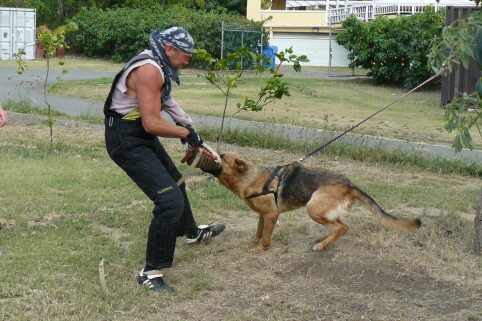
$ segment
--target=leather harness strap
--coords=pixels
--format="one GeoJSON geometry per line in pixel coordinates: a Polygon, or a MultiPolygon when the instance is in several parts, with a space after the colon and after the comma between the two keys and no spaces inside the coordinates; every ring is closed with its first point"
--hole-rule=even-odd
{"type": "MultiPolygon", "coordinates": [[[[246,198],[253,198],[261,196],[270,194],[274,194],[276,204],[277,204],[278,196],[278,188],[275,190],[269,190],[268,188],[271,183],[276,176],[279,176],[283,173],[284,169],[279,173],[281,169],[286,167],[288,165],[285,165],[281,166],[277,166],[271,174],[269,178],[264,185],[262,190],[260,193],[256,193],[249,196],[246,198]]],[[[278,185],[279,187],[279,182],[278,185]]]]}

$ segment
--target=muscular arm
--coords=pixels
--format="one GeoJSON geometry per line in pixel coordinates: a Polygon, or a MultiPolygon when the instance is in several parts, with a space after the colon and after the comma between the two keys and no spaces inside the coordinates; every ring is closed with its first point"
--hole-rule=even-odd
{"type": "Polygon", "coordinates": [[[156,67],[150,64],[146,64],[137,68],[130,73],[127,79],[127,90],[126,94],[129,96],[137,96],[140,110],[143,127],[149,133],[160,137],[175,138],[181,138],[186,139],[190,131],[183,127],[171,124],[161,117],[161,89],[163,84],[163,80],[159,71],[156,67]]]}

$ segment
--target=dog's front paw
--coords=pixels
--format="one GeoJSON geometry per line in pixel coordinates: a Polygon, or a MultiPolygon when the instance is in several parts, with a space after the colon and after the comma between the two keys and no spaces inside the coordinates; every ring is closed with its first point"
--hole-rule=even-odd
{"type": "Polygon", "coordinates": [[[262,252],[266,249],[265,247],[261,247],[259,246],[255,248],[250,250],[251,253],[258,254],[262,252]]]}
{"type": "Polygon", "coordinates": [[[321,243],[317,243],[317,244],[313,246],[312,250],[315,251],[320,251],[324,249],[324,245],[321,243]]]}

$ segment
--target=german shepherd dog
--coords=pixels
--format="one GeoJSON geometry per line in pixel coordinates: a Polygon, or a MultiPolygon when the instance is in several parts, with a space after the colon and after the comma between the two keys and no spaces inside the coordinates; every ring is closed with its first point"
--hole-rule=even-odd
{"type": "Polygon", "coordinates": [[[356,200],[364,204],[378,220],[381,225],[390,228],[403,231],[415,230],[421,226],[421,221],[417,219],[403,219],[394,217],[385,212],[371,197],[353,184],[343,175],[324,169],[306,167],[296,162],[285,166],[281,170],[275,177],[271,177],[275,168],[257,167],[251,165],[229,153],[219,153],[222,160],[222,166],[218,169],[206,171],[218,178],[219,183],[229,189],[247,204],[251,209],[259,214],[259,219],[254,242],[262,241],[250,252],[259,253],[270,247],[273,230],[280,213],[294,210],[304,206],[313,220],[329,228],[332,232],[325,236],[321,236],[316,239],[317,243],[313,247],[314,251],[322,250],[342,236],[348,231],[348,227],[338,216],[347,213],[356,200]]]}

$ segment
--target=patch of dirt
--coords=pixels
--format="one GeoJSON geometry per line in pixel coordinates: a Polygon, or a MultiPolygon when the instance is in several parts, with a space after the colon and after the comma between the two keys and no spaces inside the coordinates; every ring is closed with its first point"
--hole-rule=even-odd
{"type": "MultiPolygon", "coordinates": [[[[397,304],[411,306],[411,311],[423,310],[420,318],[441,315],[456,315],[468,309],[476,308],[477,304],[482,302],[482,297],[473,292],[467,298],[467,292],[453,284],[446,282],[441,282],[423,273],[416,275],[407,272],[402,264],[386,262],[375,256],[368,254],[364,254],[363,261],[351,262],[342,256],[332,260],[324,260],[320,262],[319,258],[311,258],[295,265],[293,275],[312,277],[315,284],[321,283],[315,279],[321,279],[324,287],[331,287],[342,293],[346,293],[346,297],[360,297],[359,302],[344,300],[345,309],[350,306],[356,311],[357,307],[361,307],[372,316],[376,315],[389,317],[386,311],[397,308],[397,304]],[[370,300],[378,296],[379,304],[370,300]]],[[[313,297],[318,293],[314,292],[313,297]]]]}
{"type": "Polygon", "coordinates": [[[65,215],[57,214],[53,214],[34,221],[27,221],[27,226],[30,227],[36,226],[43,227],[56,227],[56,222],[57,222],[65,218],[65,215]]]}
{"type": "Polygon", "coordinates": [[[16,222],[14,220],[10,220],[0,219],[0,230],[2,229],[6,229],[15,227],[16,226],[16,222]]]}
{"type": "Polygon", "coordinates": [[[124,227],[128,227],[127,223],[120,227],[122,228],[117,228],[111,227],[104,225],[95,225],[95,228],[99,229],[104,235],[110,238],[116,242],[118,244],[125,248],[129,248],[132,244],[132,241],[126,241],[130,235],[124,231],[124,227]]]}

